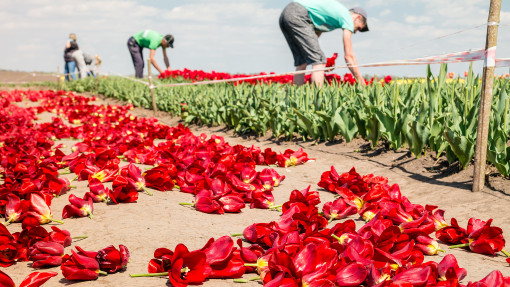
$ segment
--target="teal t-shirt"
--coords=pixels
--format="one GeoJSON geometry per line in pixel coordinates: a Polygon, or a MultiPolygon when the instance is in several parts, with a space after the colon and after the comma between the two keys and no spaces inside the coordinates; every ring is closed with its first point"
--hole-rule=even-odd
{"type": "Polygon", "coordinates": [[[328,32],[339,28],[342,29],[347,29],[354,33],[354,25],[349,10],[337,0],[293,0],[296,2],[305,7],[308,11],[316,30],[323,32],[328,32]]]}
{"type": "Polygon", "coordinates": [[[161,42],[164,36],[155,31],[151,30],[145,30],[140,32],[133,35],[133,37],[138,44],[142,47],[151,49],[152,50],[156,50],[160,45],[161,47],[161,42]]]}

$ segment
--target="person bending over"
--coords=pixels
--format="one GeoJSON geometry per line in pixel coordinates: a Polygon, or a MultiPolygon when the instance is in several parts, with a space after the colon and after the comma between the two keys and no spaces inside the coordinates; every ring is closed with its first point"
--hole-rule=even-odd
{"type": "Polygon", "coordinates": [[[87,68],[88,65],[90,67],[93,63],[97,70],[101,63],[101,59],[97,54],[93,57],[90,55],[80,50],[76,50],[78,51],[73,52],[72,57],[73,61],[75,62],[78,69],[79,73],[81,79],[85,79],[87,76],[89,71],[92,76],[94,76],[94,74],[93,69],[87,68]]]}
{"type": "MultiPolygon", "coordinates": [[[[328,32],[338,29],[343,29],[343,34],[344,58],[350,70],[358,82],[365,86],[365,82],[359,70],[356,58],[353,51],[351,39],[352,35],[358,31],[363,32],[369,31],[367,23],[367,12],[358,6],[349,10],[337,0],[294,0],[283,9],[279,21],[279,25],[290,48],[294,58],[294,63],[297,71],[305,70],[308,65],[312,65],[312,69],[324,69],[327,59],[320,47],[319,42],[320,35],[324,32],[328,32]]],[[[312,80],[317,86],[322,86],[324,79],[324,70],[320,71],[312,72],[312,80]]],[[[298,74],[294,76],[294,84],[299,85],[304,84],[305,74],[298,74]]]]}
{"type": "Polygon", "coordinates": [[[150,49],[150,61],[160,74],[164,72],[159,66],[155,60],[154,56],[157,48],[162,47],[163,51],[164,60],[167,70],[170,70],[170,64],[166,52],[166,48],[170,47],[173,48],[174,37],[172,35],[168,34],[164,36],[156,31],[150,30],[145,30],[135,34],[129,38],[127,43],[132,59],[135,69],[135,76],[138,78],[143,78],[144,61],[143,58],[143,48],[147,48],[150,49]]]}

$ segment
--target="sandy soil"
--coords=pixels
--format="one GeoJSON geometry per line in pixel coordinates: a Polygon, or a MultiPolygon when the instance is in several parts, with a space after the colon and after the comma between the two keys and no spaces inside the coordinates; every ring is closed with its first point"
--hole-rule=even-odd
{"type": "MultiPolygon", "coordinates": [[[[305,189],[308,185],[320,192],[322,203],[332,200],[334,195],[323,190],[316,185],[322,173],[334,166],[340,172],[345,172],[354,166],[361,175],[371,173],[388,177],[391,184],[399,184],[403,195],[407,196],[413,203],[437,205],[446,211],[445,218],[457,217],[461,226],[466,226],[469,218],[494,219],[493,225],[503,228],[506,238],[510,232],[510,182],[498,176],[488,176],[491,187],[487,187],[484,192],[474,194],[470,191],[472,179],[472,167],[458,173],[455,167],[445,168],[440,161],[437,165],[431,156],[417,159],[409,154],[406,150],[395,152],[382,149],[368,150],[364,141],[313,144],[305,142],[277,142],[268,137],[239,137],[221,127],[192,127],[194,133],[216,134],[224,137],[231,144],[255,145],[263,148],[270,147],[278,151],[303,147],[315,161],[293,168],[275,168],[287,177],[274,192],[276,204],[284,203],[293,189],[305,189]]],[[[115,245],[124,244],[129,248],[131,259],[126,272],[100,277],[97,281],[76,283],[65,280],[61,274],[49,281],[46,286],[76,285],[81,286],[164,286],[169,281],[165,278],[130,278],[128,273],[144,273],[155,249],[161,247],[174,248],[179,243],[185,243],[191,250],[201,248],[211,236],[215,238],[234,233],[241,233],[246,226],[256,222],[267,222],[278,219],[280,212],[245,208],[241,214],[210,215],[198,212],[188,207],[180,206],[178,202],[192,202],[193,196],[175,191],[165,192],[154,191],[153,197],[141,193],[137,203],[116,205],[94,204],[94,218],[66,219],[62,228],[70,231],[73,236],[86,235],[90,238],[74,242],[72,247],[77,245],[87,250],[98,250],[111,244],[115,245]]],[[[502,255],[493,257],[475,254],[464,250],[450,250],[442,244],[446,254],[426,257],[426,260],[440,261],[444,255],[451,253],[457,257],[460,266],[467,269],[468,275],[462,283],[481,279],[493,270],[498,269],[506,276],[510,276],[510,268],[502,255]]],[[[18,284],[33,270],[26,261],[3,269],[18,284]]],[[[53,200],[52,209],[56,218],[60,218],[62,209],[68,202],[66,194],[53,200]]],[[[81,197],[88,189],[85,182],[74,182],[75,188],[69,192],[81,197]]],[[[233,280],[208,280],[204,286],[234,286],[233,280]]],[[[176,125],[179,119],[160,113],[157,118],[165,124],[176,125]]],[[[152,116],[153,112],[138,108],[132,111],[136,116],[152,116]]],[[[99,99],[96,104],[123,104],[111,99],[99,99]]],[[[64,141],[66,154],[70,152],[70,147],[77,141],[64,141]]],[[[40,116],[40,123],[51,119],[52,114],[46,113],[40,116]]],[[[10,232],[20,231],[20,224],[9,225],[10,232]]],[[[252,282],[246,286],[255,286],[259,283],[252,282]]],[[[65,253],[70,253],[71,247],[67,247],[65,253]]],[[[58,267],[49,270],[59,271],[58,267]]],[[[356,221],[361,227],[362,221],[356,221]]],[[[249,274],[245,278],[256,276],[249,274]]],[[[64,175],[70,178],[74,175],[64,175]]]]}
{"type": "Polygon", "coordinates": [[[49,81],[57,81],[57,76],[49,73],[33,71],[35,72],[10,71],[4,70],[0,70],[0,83],[9,84],[18,84],[38,82],[49,81]]]}

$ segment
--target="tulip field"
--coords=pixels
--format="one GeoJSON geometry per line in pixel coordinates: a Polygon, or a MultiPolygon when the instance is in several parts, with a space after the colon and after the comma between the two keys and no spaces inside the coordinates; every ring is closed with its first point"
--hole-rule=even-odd
{"type": "MultiPolygon", "coordinates": [[[[374,147],[383,144],[392,150],[408,149],[416,158],[431,151],[438,159],[443,155],[449,164],[458,164],[460,169],[465,168],[473,161],[481,86],[480,78],[470,71],[465,78],[450,79],[447,75],[447,66],[443,65],[437,78],[429,70],[426,79],[409,79],[376,81],[363,89],[351,83],[350,77],[344,76],[345,81],[330,80],[332,84],[319,89],[312,86],[296,87],[286,84],[273,83],[257,84],[250,83],[221,84],[202,86],[190,86],[154,89],[158,109],[181,117],[186,125],[192,123],[209,126],[224,125],[238,134],[251,133],[262,135],[270,132],[275,139],[282,138],[289,140],[296,138],[318,142],[342,139],[347,142],[358,137],[365,139],[374,147]]],[[[507,144],[510,131],[509,102],[510,85],[508,79],[500,78],[495,81],[489,138],[488,161],[505,177],[510,176],[510,151],[507,144]]],[[[147,86],[124,79],[112,77],[98,80],[98,93],[147,108],[151,108],[151,97],[147,86]]],[[[220,73],[206,73],[186,70],[169,73],[164,77],[176,76],[175,81],[230,78],[220,73]]],[[[95,91],[94,80],[66,84],[67,89],[78,91],[95,91]]]]}
{"type": "MultiPolygon", "coordinates": [[[[0,286],[64,286],[78,282],[84,286],[238,286],[368,286],[373,287],[428,286],[510,286],[510,255],[505,249],[505,237],[510,230],[508,199],[429,183],[417,182],[381,167],[295,145],[241,140],[225,134],[189,128],[189,123],[211,127],[223,125],[239,134],[271,135],[277,139],[297,139],[316,143],[363,138],[374,147],[385,144],[392,150],[408,149],[416,158],[431,152],[438,158],[445,157],[448,162],[465,169],[472,160],[476,135],[477,113],[481,83],[471,70],[466,78],[448,79],[446,65],[436,77],[429,71],[425,80],[370,80],[364,89],[345,77],[330,77],[330,82],[321,89],[308,85],[296,87],[287,84],[285,80],[166,88],[155,88],[158,109],[179,117],[181,121],[170,125],[155,117],[143,117],[134,107],[152,107],[149,88],[143,84],[115,77],[105,77],[97,81],[97,93],[123,101],[118,105],[107,104],[94,97],[75,93],[96,90],[94,79],[66,83],[63,90],[0,90],[0,213],[4,219],[0,227],[0,286]]],[[[508,110],[510,86],[507,79],[497,79],[495,84],[489,143],[489,162],[506,178],[510,173],[508,138],[508,110]]],[[[157,84],[230,77],[226,75],[196,73],[188,70],[165,75],[157,84]]]]}

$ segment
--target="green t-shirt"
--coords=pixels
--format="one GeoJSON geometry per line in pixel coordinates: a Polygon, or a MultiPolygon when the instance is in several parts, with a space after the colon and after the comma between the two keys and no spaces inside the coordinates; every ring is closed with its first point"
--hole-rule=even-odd
{"type": "Polygon", "coordinates": [[[337,0],[293,0],[307,9],[310,17],[314,25],[316,30],[323,32],[328,32],[339,28],[342,29],[347,29],[354,33],[354,25],[349,10],[337,0]]]}
{"type": "Polygon", "coordinates": [[[148,30],[146,30],[142,31],[133,35],[133,37],[138,44],[139,45],[144,48],[148,48],[152,50],[156,50],[160,45],[161,47],[161,42],[164,36],[155,31],[146,29],[148,30]]]}

